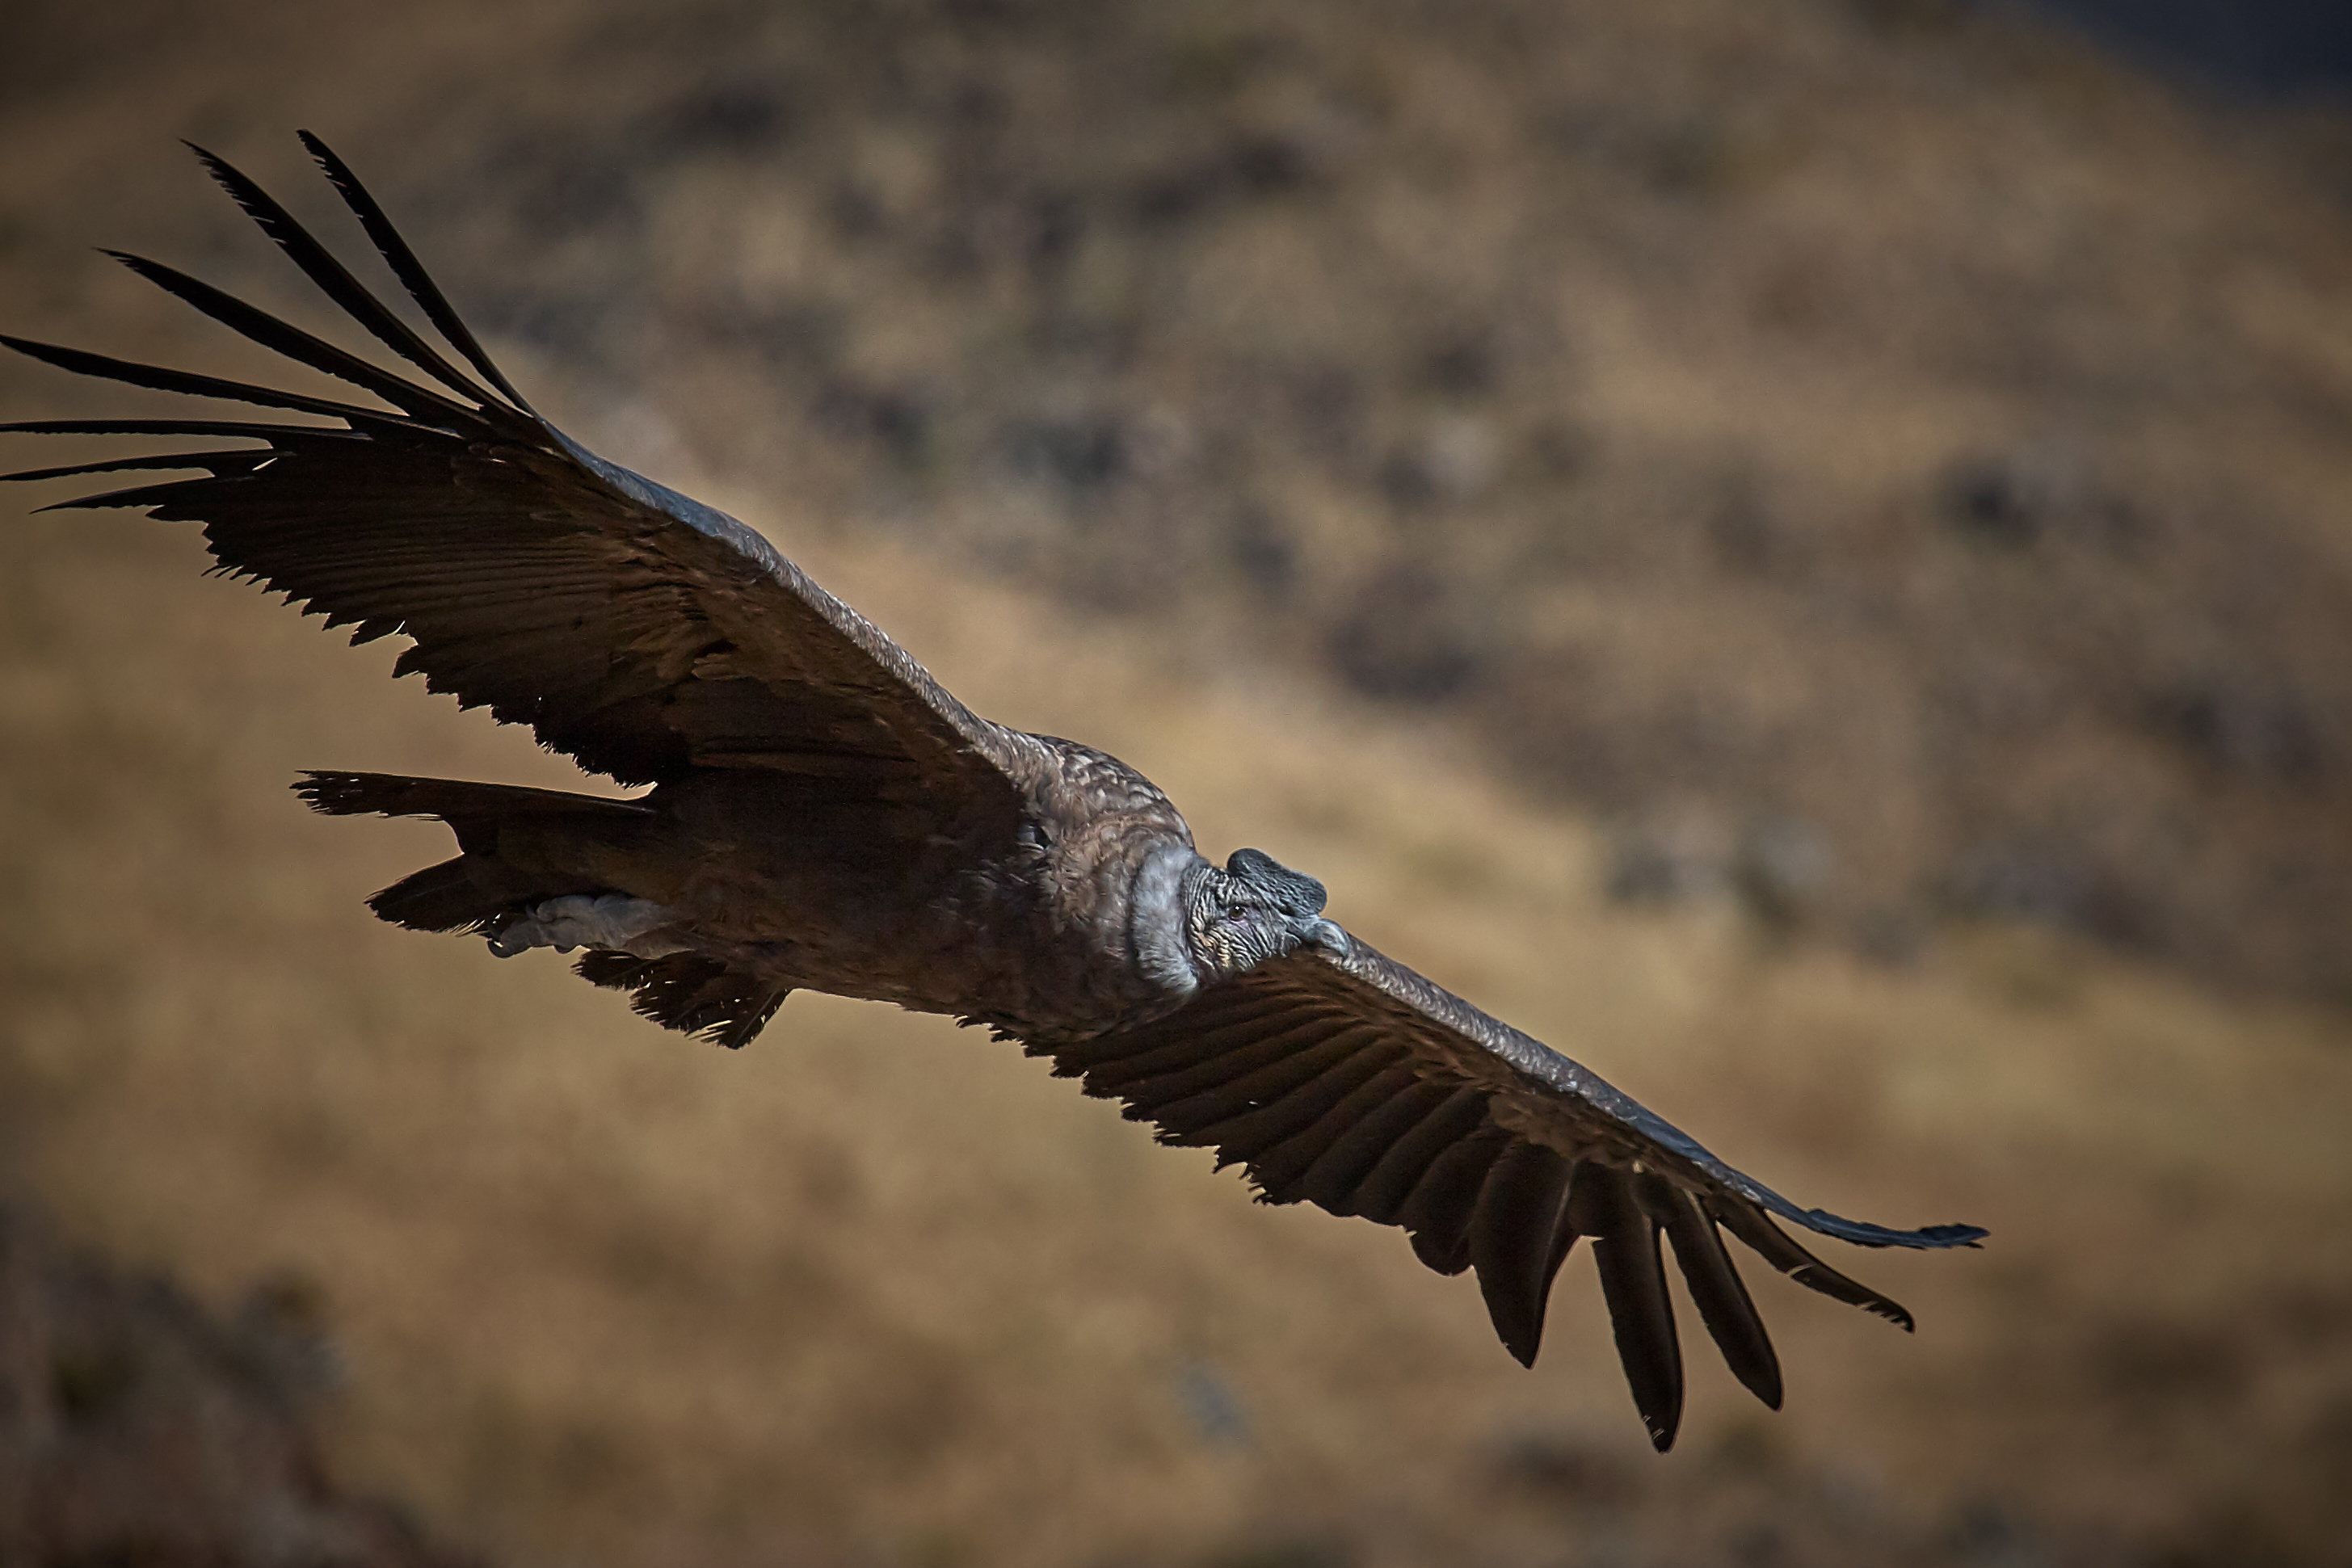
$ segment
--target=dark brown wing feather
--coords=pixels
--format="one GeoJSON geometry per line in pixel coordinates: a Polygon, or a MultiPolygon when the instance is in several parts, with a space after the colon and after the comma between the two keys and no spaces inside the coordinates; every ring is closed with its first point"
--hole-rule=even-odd
{"type": "Polygon", "coordinates": [[[63,506],[145,507],[159,518],[201,522],[220,570],[282,592],[365,642],[397,632],[415,640],[396,667],[503,720],[530,725],[543,743],[625,783],[658,783],[699,767],[751,767],[837,777],[945,814],[1013,811],[1019,797],[1005,770],[1024,764],[1020,746],[944,692],[914,660],[740,522],[596,457],[546,423],[512,392],[373,201],[331,152],[305,138],[402,283],[487,388],[382,303],[249,179],[201,150],[215,176],[353,323],[424,372],[431,386],[379,367],[164,266],[120,257],[149,280],[249,338],[383,400],[394,412],[117,361],[55,346],[0,338],[16,350],[81,373],[334,420],[335,425],[246,421],[42,422],[26,432],[193,435],[262,444],[194,455],[118,459],[89,469],[180,466],[205,474],[84,497],[63,506]]]}
{"type": "Polygon", "coordinates": [[[1669,1447],[1678,1426],[1684,1375],[1660,1242],[1670,1242],[1702,1321],[1738,1379],[1769,1406],[1780,1403],[1780,1373],[1761,1322],[1720,1240],[1721,1225],[1801,1283],[1910,1326],[1903,1308],[1824,1266],[1773,1224],[1772,1217],[1859,1245],[1937,1248],[1970,1244],[1985,1233],[1965,1225],[1902,1232],[1799,1207],[1736,1170],[1585,1069],[1357,941],[1344,960],[1305,949],[1204,990],[1183,1009],[1150,1025],[1073,1044],[1034,1047],[1093,1093],[1126,1101],[1129,1116],[1156,1123],[1165,1142],[1215,1146],[1222,1163],[1243,1163],[1267,1202],[1304,1201],[1406,1228],[1417,1257],[1443,1274],[1475,1269],[1498,1336],[1515,1357],[1533,1364],[1552,1281],[1579,1235],[1591,1238],[1625,1373],[1654,1444],[1669,1447]]]}
{"type": "Polygon", "coordinates": [[[1678,1429],[1684,1392],[1678,1338],[1661,1255],[1659,1226],[1635,1200],[1628,1173],[1590,1163],[1580,1167],[1570,1222],[1593,1239],[1593,1253],[1621,1362],[1639,1411],[1654,1446],[1662,1452],[1671,1447],[1678,1429]]]}
{"type": "MultiPolygon", "coordinates": [[[[16,350],[79,373],[331,421],[127,420],[0,425],[21,433],[201,437],[257,445],[38,468],[10,478],[182,467],[203,474],[62,502],[201,522],[221,570],[283,592],[365,642],[400,632],[414,640],[396,668],[534,731],[544,743],[626,783],[663,782],[697,768],[754,768],[824,777],[963,820],[1014,812],[1035,753],[946,694],[912,658],[738,521],[594,456],[541,419],[499,372],[373,201],[331,151],[305,139],[395,276],[475,378],[387,308],[252,181],[205,153],[214,174],[331,301],[434,384],[386,371],[170,268],[131,256],[126,266],[244,335],[382,400],[372,408],[1,337],[16,350]]],[[[1536,1358],[1550,1283],[1578,1235],[1591,1236],[1630,1383],[1656,1445],[1671,1444],[1681,1405],[1681,1364],[1659,1246],[1668,1238],[1705,1322],[1743,1384],[1775,1406],[1781,1384],[1768,1338],[1717,1234],[1720,1225],[1803,1284],[1910,1326],[1901,1307],[1824,1266],[1773,1224],[1771,1217],[1864,1246],[1948,1247],[1984,1234],[1965,1225],[1898,1232],[1798,1207],[1733,1169],[1585,1070],[1359,943],[1344,960],[1302,952],[1209,989],[1175,1014],[1133,1030],[1051,1048],[1058,1069],[1159,1124],[1166,1142],[1214,1145],[1223,1163],[1244,1163],[1269,1202],[1305,1201],[1408,1229],[1417,1256],[1443,1273],[1475,1269],[1499,1337],[1524,1362],[1536,1358]]],[[[656,1017],[758,1022],[782,999],[696,960],[598,956],[591,979],[635,989],[656,1017]]]]}

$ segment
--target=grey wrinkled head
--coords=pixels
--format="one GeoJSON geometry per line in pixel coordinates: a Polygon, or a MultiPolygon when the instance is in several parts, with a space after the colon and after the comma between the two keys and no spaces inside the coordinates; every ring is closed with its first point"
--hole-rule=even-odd
{"type": "Polygon", "coordinates": [[[1313,878],[1286,867],[1259,851],[1244,849],[1234,852],[1223,870],[1202,862],[1185,890],[1186,934],[1195,959],[1211,977],[1237,974],[1305,945],[1345,956],[1349,941],[1337,924],[1319,916],[1328,898],[1323,885],[1313,878]]]}

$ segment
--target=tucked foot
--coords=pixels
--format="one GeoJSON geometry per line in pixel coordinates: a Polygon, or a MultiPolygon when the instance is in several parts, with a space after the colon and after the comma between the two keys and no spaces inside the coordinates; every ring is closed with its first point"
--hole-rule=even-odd
{"type": "Polygon", "coordinates": [[[499,957],[511,957],[535,947],[550,947],[567,954],[580,947],[623,952],[648,959],[688,950],[688,945],[657,933],[669,925],[672,913],[664,905],[624,894],[573,894],[545,900],[503,924],[488,936],[489,950],[499,957]]]}

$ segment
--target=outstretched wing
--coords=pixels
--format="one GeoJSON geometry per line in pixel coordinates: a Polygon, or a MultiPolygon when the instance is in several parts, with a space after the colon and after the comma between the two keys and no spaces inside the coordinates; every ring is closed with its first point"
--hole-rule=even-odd
{"type": "Polygon", "coordinates": [[[702,767],[756,768],[827,778],[945,815],[1016,810],[1017,747],[940,688],[911,657],[739,521],[592,455],[540,417],[499,373],[357,179],[321,141],[302,138],[396,277],[470,374],[370,292],[260,187],[217,157],[196,150],[215,178],[328,298],[424,378],[393,373],[165,266],[118,255],[135,272],[248,338],[382,399],[381,410],[142,364],[9,337],[0,343],[71,371],[335,422],[186,420],[50,421],[0,426],[16,432],[214,438],[260,444],[38,469],[6,476],[28,480],[116,470],[202,469],[204,474],[61,502],[83,507],[146,507],[157,518],[202,522],[220,570],[282,592],[363,643],[399,632],[413,639],[395,669],[535,731],[541,742],[627,784],[658,783],[702,767]]]}
{"type": "Polygon", "coordinates": [[[1221,1164],[1243,1164],[1267,1202],[1299,1202],[1406,1228],[1418,1257],[1444,1275],[1474,1268],[1498,1336],[1524,1364],[1535,1362],[1552,1281],[1578,1236],[1591,1238],[1625,1374],[1655,1447],[1669,1448],[1680,1420],[1683,1373],[1659,1239],[1668,1239],[1703,1321],[1737,1376],[1769,1406],[1779,1407],[1782,1383],[1773,1348],[1718,1234],[1725,1228],[1783,1272],[1824,1293],[1911,1327],[1903,1307],[1824,1265],[1774,1225],[1772,1217],[1859,1245],[1938,1248],[1971,1244],[1986,1232],[1962,1224],[1902,1232],[1801,1208],[1721,1162],[1686,1135],[1581,1067],[1356,940],[1344,959],[1305,948],[1207,989],[1177,1013],[1136,1029],[1049,1050],[1058,1073],[1081,1076],[1087,1092],[1125,1102],[1129,1118],[1153,1122],[1163,1143],[1216,1147],[1221,1164]]]}

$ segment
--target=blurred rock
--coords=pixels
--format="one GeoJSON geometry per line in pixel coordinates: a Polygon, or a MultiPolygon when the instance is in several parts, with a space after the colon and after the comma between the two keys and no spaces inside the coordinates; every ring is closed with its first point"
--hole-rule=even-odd
{"type": "Polygon", "coordinates": [[[1510,1436],[1496,1444],[1490,1462],[1496,1480],[1531,1498],[1575,1510],[1623,1508],[1643,1495],[1644,1478],[1633,1458],[1619,1447],[1586,1435],[1559,1431],[1529,1431],[1510,1436]]]}
{"type": "Polygon", "coordinates": [[[1135,187],[1130,198],[1132,215],[1146,225],[1171,225],[1204,218],[1228,204],[1282,198],[1305,190],[1318,175],[1313,151],[1304,142],[1283,135],[1248,134],[1203,157],[1181,162],[1146,177],[1135,187]]]}
{"type": "Polygon", "coordinates": [[[1058,417],[1044,417],[1020,422],[1007,431],[1003,440],[1009,465],[1022,476],[1052,484],[1074,496],[1086,496],[1112,487],[1130,473],[1129,442],[1124,423],[1113,414],[1087,413],[1058,417]]]}
{"type": "Polygon", "coordinates": [[[1604,889],[1614,901],[1637,904],[1666,904],[1700,900],[1723,894],[1731,885],[1738,839],[1721,815],[1702,806],[1687,803],[1654,810],[1622,826],[1613,834],[1604,889]]]}
{"type": "Polygon", "coordinates": [[[788,141],[798,117],[797,93],[793,84],[774,77],[755,77],[739,80],[717,80],[697,83],[650,116],[642,134],[656,141],[664,156],[689,156],[710,151],[745,155],[770,152],[788,141]]]}
{"type": "Polygon", "coordinates": [[[2030,455],[2022,458],[1972,458],[1960,463],[1946,476],[1943,504],[1947,520],[1957,530],[1974,540],[1996,548],[2022,550],[2041,540],[2053,513],[2068,501],[2072,475],[2062,466],[2030,455]]]}
{"type": "Polygon", "coordinates": [[[2328,755],[2321,728],[2288,681],[2221,675],[2172,686],[2150,696],[2147,712],[2151,729],[2210,767],[2253,779],[2307,786],[2320,783],[2336,760],[2328,755]]]}
{"type": "Polygon", "coordinates": [[[1187,1361],[1177,1368],[1173,1379],[1179,1403],[1194,1431],[1213,1448],[1244,1449],[1252,1446],[1251,1422],[1238,1396],[1218,1368],[1204,1361],[1187,1361]]]}
{"type": "Polygon", "coordinates": [[[849,440],[870,441],[901,469],[919,468],[932,451],[936,411],[932,400],[919,389],[904,386],[872,386],[844,379],[827,383],[820,392],[813,414],[823,428],[849,440]]]}
{"type": "Polygon", "coordinates": [[[1370,696],[1421,702],[1433,702],[1456,694],[1475,676],[1480,659],[1462,608],[1434,570],[1413,562],[1397,562],[1374,572],[1357,591],[1352,604],[1328,633],[1328,654],[1348,685],[1370,696]]]}
{"type": "Polygon", "coordinates": [[[1781,930],[1809,919],[1831,884],[1835,866],[1834,848],[1827,834],[1811,822],[1787,813],[1758,810],[1738,825],[1706,802],[1685,801],[1655,808],[1621,827],[1613,836],[1604,884],[1608,895],[1620,903],[1672,904],[1731,894],[1763,925],[1781,930]]]}
{"type": "Polygon", "coordinates": [[[230,1320],[216,1319],[166,1280],[128,1275],[63,1244],[23,1205],[0,1205],[0,1563],[26,1564],[131,1564],[156,1568],[472,1568],[477,1559],[430,1542],[394,1506],[341,1493],[327,1475],[314,1427],[320,1398],[341,1377],[316,1286],[288,1275],[265,1282],[230,1320]]]}
{"type": "Polygon", "coordinates": [[[2028,1524],[1996,1501],[1979,1500],[1961,1506],[1952,1522],[1948,1539],[1950,1552],[1959,1562],[1986,1568],[2038,1568],[2049,1559],[2028,1524]]]}
{"type": "Polygon", "coordinates": [[[1767,925],[1784,929],[1802,922],[1826,894],[1835,868],[1833,847],[1826,832],[1805,820],[1783,813],[1762,812],[1750,819],[1740,835],[1735,881],[1751,914],[1767,925]]]}
{"type": "Polygon", "coordinates": [[[1264,507],[1245,503],[1236,510],[1228,541],[1233,565],[1253,590],[1271,601],[1279,601],[1288,597],[1297,580],[1298,552],[1295,539],[1280,520],[1264,507]]]}
{"type": "Polygon", "coordinates": [[[1407,508],[1460,505],[1475,498],[1495,481],[1497,471],[1497,446],[1487,423],[1464,414],[1437,419],[1391,455],[1381,474],[1384,492],[1394,504],[1407,508]]]}

